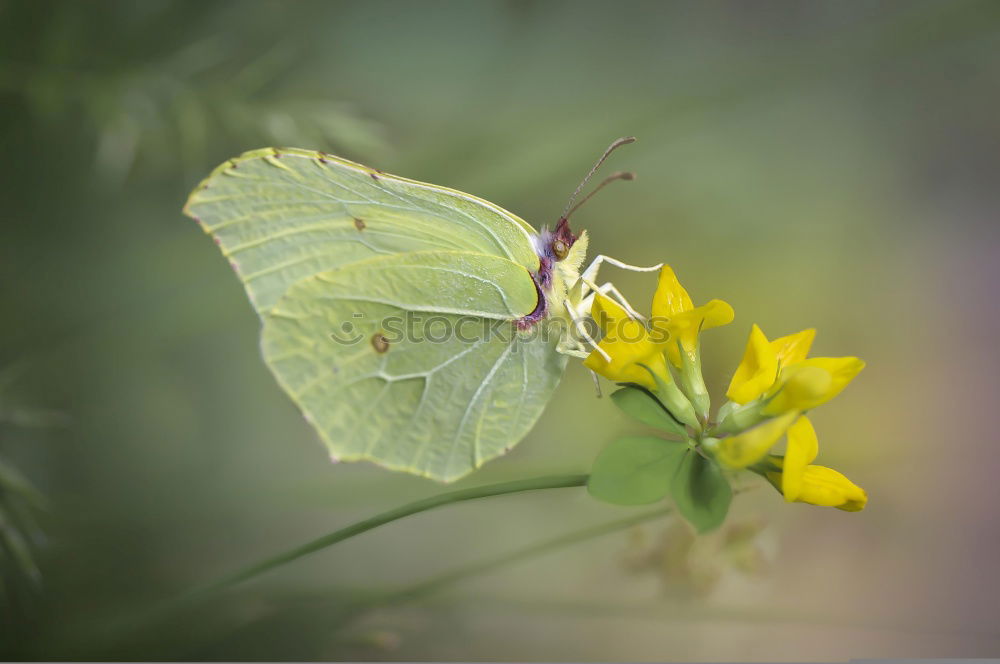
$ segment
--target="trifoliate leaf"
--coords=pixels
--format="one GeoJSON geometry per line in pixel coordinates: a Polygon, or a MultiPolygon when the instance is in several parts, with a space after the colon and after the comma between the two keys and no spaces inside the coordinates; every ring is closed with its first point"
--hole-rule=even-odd
{"type": "Polygon", "coordinates": [[[685,444],[647,436],[619,438],[602,451],[594,463],[588,483],[588,490],[592,496],[606,502],[619,505],[639,505],[653,503],[665,497],[670,491],[671,479],[677,474],[680,463],[688,449],[685,444]]]}
{"type": "Polygon", "coordinates": [[[732,490],[717,464],[695,452],[685,448],[686,453],[678,465],[676,475],[670,484],[671,490],[679,511],[696,529],[700,534],[718,527],[725,519],[732,497],[732,490]]]}
{"type": "Polygon", "coordinates": [[[627,415],[646,425],[668,431],[685,437],[685,430],[682,424],[675,420],[658,400],[648,392],[636,387],[626,387],[615,392],[611,396],[612,401],[627,415]]]}

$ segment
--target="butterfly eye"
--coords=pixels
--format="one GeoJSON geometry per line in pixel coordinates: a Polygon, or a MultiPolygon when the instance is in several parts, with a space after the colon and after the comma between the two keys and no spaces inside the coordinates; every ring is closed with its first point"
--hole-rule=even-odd
{"type": "Polygon", "coordinates": [[[564,241],[557,239],[551,243],[551,249],[558,260],[563,260],[568,253],[569,249],[568,245],[564,241]]]}

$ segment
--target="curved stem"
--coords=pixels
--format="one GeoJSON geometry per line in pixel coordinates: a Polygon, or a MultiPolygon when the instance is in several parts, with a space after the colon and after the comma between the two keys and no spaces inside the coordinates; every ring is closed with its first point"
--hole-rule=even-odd
{"type": "Polygon", "coordinates": [[[552,538],[449,571],[396,591],[387,592],[370,600],[366,604],[372,605],[391,604],[397,601],[411,601],[436,592],[446,587],[467,579],[516,563],[539,556],[598,537],[609,534],[659,518],[670,515],[675,511],[672,507],[661,507],[612,521],[588,527],[552,538]]]}
{"type": "MultiPolygon", "coordinates": [[[[385,606],[394,606],[419,600],[466,580],[521,562],[546,555],[564,548],[648,522],[674,513],[673,507],[662,507],[573,531],[456,568],[403,587],[372,592],[360,591],[353,588],[323,589],[315,600],[310,595],[307,610],[314,619],[318,611],[328,611],[319,619],[333,631],[340,629],[374,609],[385,606]],[[342,597],[353,592],[360,596],[340,606],[329,597],[342,597]]],[[[272,614],[263,616],[241,628],[250,631],[259,629],[276,616],[272,614]]],[[[276,615],[293,622],[297,619],[296,608],[286,608],[283,613],[279,607],[276,615]]]]}
{"type": "Polygon", "coordinates": [[[208,585],[190,592],[185,597],[190,597],[231,587],[310,554],[385,524],[411,515],[453,503],[506,494],[545,489],[576,487],[585,485],[589,476],[585,474],[550,476],[505,482],[451,491],[424,498],[386,511],[335,531],[287,551],[268,558],[241,570],[226,576],[208,585]]]}

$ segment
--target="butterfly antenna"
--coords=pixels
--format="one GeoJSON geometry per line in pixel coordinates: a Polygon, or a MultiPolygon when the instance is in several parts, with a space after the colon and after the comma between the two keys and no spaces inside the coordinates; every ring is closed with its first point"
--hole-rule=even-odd
{"type": "MultiPolygon", "coordinates": [[[[614,151],[623,145],[631,143],[635,141],[635,137],[623,137],[614,141],[605,151],[593,166],[570,197],[563,211],[562,218],[566,218],[571,209],[575,209],[573,205],[576,198],[602,164],[610,155],[614,151]]],[[[619,177],[613,179],[632,179],[619,177]]],[[[598,188],[606,183],[610,180],[606,180],[598,188]]]]}
{"type": "Polygon", "coordinates": [[[610,183],[619,180],[630,181],[635,179],[635,174],[632,172],[615,172],[606,178],[582,199],[566,212],[561,217],[567,219],[578,209],[582,206],[599,191],[605,186],[610,183]]]}

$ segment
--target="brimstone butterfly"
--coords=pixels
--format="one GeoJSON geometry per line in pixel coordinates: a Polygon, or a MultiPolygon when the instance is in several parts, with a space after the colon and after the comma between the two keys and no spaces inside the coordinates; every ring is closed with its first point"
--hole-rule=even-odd
{"type": "MultiPolygon", "coordinates": [[[[458,191],[397,177],[322,152],[270,148],[252,151],[221,165],[193,191],[183,211],[210,233],[239,276],[262,323],[262,355],[279,382],[321,436],[335,460],[361,460],[443,481],[459,478],[518,444],[537,420],[561,378],[568,355],[584,356],[578,321],[588,310],[598,267],[606,258],[600,255],[581,276],[588,236],[571,233],[565,212],[553,231],[537,231],[518,217],[489,202],[458,191]]],[[[619,139],[607,150],[590,174],[614,148],[632,139],[619,139]]]]}

